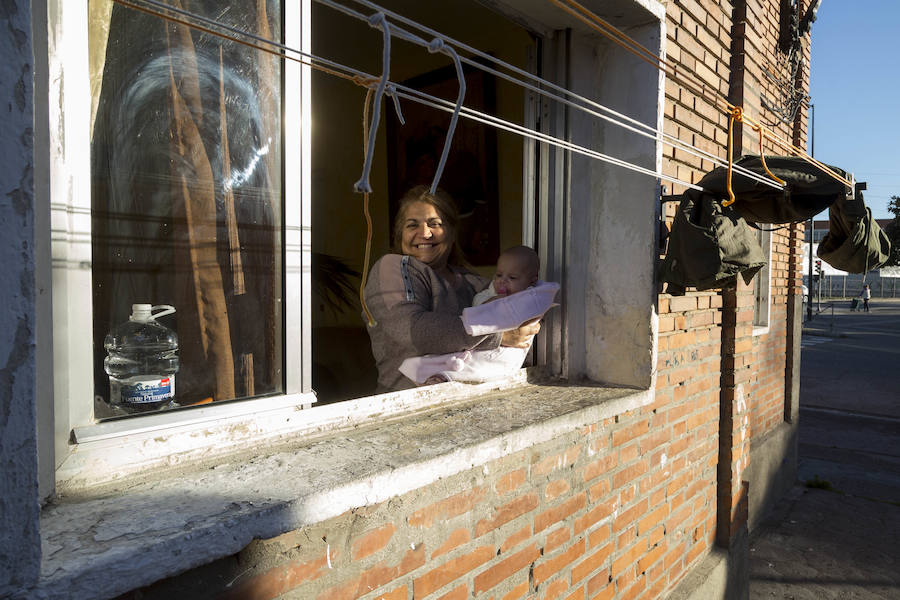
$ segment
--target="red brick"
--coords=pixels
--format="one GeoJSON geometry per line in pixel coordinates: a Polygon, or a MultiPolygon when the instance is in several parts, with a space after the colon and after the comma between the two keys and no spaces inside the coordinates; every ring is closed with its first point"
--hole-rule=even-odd
{"type": "MultiPolygon", "coordinates": [[[[646,588],[646,579],[642,577],[622,593],[619,594],[619,599],[624,600],[632,600],[640,595],[646,588]]],[[[620,590],[622,589],[622,586],[617,582],[620,590]]]]}
{"type": "Polygon", "coordinates": [[[653,548],[638,560],[638,570],[645,573],[654,563],[664,555],[668,547],[667,543],[663,543],[653,548]]]}
{"type": "Polygon", "coordinates": [[[556,580],[547,585],[542,596],[542,600],[556,600],[569,590],[569,585],[565,579],[559,579],[561,580],[556,580]]]}
{"type": "Polygon", "coordinates": [[[447,553],[471,540],[471,533],[466,529],[455,529],[450,535],[444,543],[437,549],[431,555],[432,560],[437,557],[447,553]]]}
{"type": "Polygon", "coordinates": [[[565,468],[572,465],[577,459],[580,454],[580,446],[576,446],[566,450],[565,452],[545,458],[533,466],[531,471],[533,476],[538,476],[545,475],[555,470],[565,468]]]}
{"type": "Polygon", "coordinates": [[[615,583],[611,581],[608,571],[600,573],[589,580],[587,584],[587,591],[591,600],[610,600],[614,597],[615,589],[615,583]]]}
{"type": "Polygon", "coordinates": [[[638,532],[642,535],[654,527],[662,521],[668,516],[668,506],[664,504],[639,521],[638,524],[638,532]]]}
{"type": "Polygon", "coordinates": [[[548,580],[567,566],[576,560],[584,553],[585,547],[585,543],[583,539],[579,539],[567,550],[551,558],[545,558],[541,563],[536,565],[533,570],[533,579],[536,586],[548,580]]]}
{"type": "Polygon", "coordinates": [[[638,542],[633,546],[627,550],[613,562],[611,569],[613,577],[616,578],[626,570],[626,568],[634,564],[647,550],[647,542],[644,540],[638,542]]]}
{"type": "Polygon", "coordinates": [[[579,588],[569,595],[565,600],[584,600],[585,598],[584,592],[584,588],[579,588]]]}
{"type": "Polygon", "coordinates": [[[378,597],[378,600],[407,600],[409,596],[408,586],[404,585],[393,590],[392,591],[378,597]]]}
{"type": "Polygon", "coordinates": [[[421,599],[491,560],[495,555],[494,547],[487,546],[481,546],[469,553],[458,557],[443,564],[415,579],[413,587],[416,600],[421,599]]]}
{"type": "Polygon", "coordinates": [[[572,583],[577,583],[601,567],[607,560],[611,554],[613,545],[609,543],[593,553],[584,560],[573,567],[572,574],[572,583]]]}
{"type": "Polygon", "coordinates": [[[531,537],[531,527],[529,524],[506,538],[500,547],[501,552],[506,552],[531,537]]]}
{"type": "Polygon", "coordinates": [[[590,487],[588,491],[589,497],[589,501],[593,503],[598,501],[609,494],[611,490],[611,486],[608,479],[602,479],[590,487]]]}
{"type": "Polygon", "coordinates": [[[492,519],[484,519],[478,522],[476,526],[476,537],[480,537],[486,533],[495,529],[511,521],[516,518],[533,510],[538,506],[539,502],[537,495],[533,493],[524,496],[520,496],[513,499],[504,505],[496,509],[492,519]]]}
{"type": "Polygon", "coordinates": [[[467,585],[462,585],[454,589],[446,594],[442,595],[438,600],[465,600],[469,597],[467,585]]]}
{"type": "Polygon", "coordinates": [[[364,534],[355,540],[352,545],[351,556],[354,561],[363,559],[377,552],[387,546],[396,529],[394,523],[388,523],[380,527],[364,534]]]}
{"type": "Polygon", "coordinates": [[[583,477],[585,482],[589,481],[606,473],[617,465],[617,459],[615,454],[608,454],[586,465],[584,469],[584,473],[583,477]]]}
{"type": "Polygon", "coordinates": [[[539,558],[540,554],[540,550],[536,544],[533,544],[528,547],[503,560],[475,577],[474,584],[474,590],[475,594],[479,594],[494,587],[520,570],[526,569],[533,562],[539,558]]]}
{"type": "Polygon", "coordinates": [[[560,546],[571,538],[570,528],[567,526],[562,526],[547,535],[545,543],[543,548],[544,552],[548,554],[560,546]]]}
{"type": "Polygon", "coordinates": [[[413,513],[408,520],[409,525],[416,527],[428,528],[436,521],[442,521],[468,512],[477,504],[487,496],[487,489],[480,487],[471,491],[463,492],[437,502],[413,513]]]}
{"type": "Polygon", "coordinates": [[[575,536],[588,529],[597,523],[611,516],[616,505],[615,499],[603,503],[599,503],[582,516],[575,520],[574,529],[575,536]]]}
{"type": "MultiPolygon", "coordinates": [[[[282,595],[286,592],[308,581],[314,580],[321,576],[327,567],[327,558],[324,552],[321,557],[310,561],[278,566],[247,580],[231,591],[220,596],[224,600],[267,600],[282,595]]],[[[339,555],[334,551],[331,555],[333,559],[339,555]]]]}
{"type": "Polygon", "coordinates": [[[425,543],[420,543],[414,548],[405,552],[404,557],[399,565],[397,569],[397,575],[402,576],[407,574],[425,564],[425,543]]]}
{"type": "Polygon", "coordinates": [[[529,585],[527,579],[526,580],[515,586],[512,590],[502,597],[502,600],[518,600],[524,597],[528,593],[529,589],[529,585]]]}
{"type": "Polygon", "coordinates": [[[518,469],[500,477],[495,485],[496,493],[501,496],[518,488],[526,481],[526,474],[524,469],[518,469]]]}
{"type": "Polygon", "coordinates": [[[648,432],[649,428],[649,418],[644,418],[624,428],[617,431],[613,432],[613,446],[620,446],[648,432]]]}
{"type": "Polygon", "coordinates": [[[589,533],[588,537],[589,547],[594,548],[604,543],[612,538],[612,528],[610,524],[606,526],[600,527],[589,533]]]}
{"type": "Polygon", "coordinates": [[[649,468],[649,461],[644,459],[619,471],[613,475],[613,480],[612,482],[613,488],[619,488],[643,475],[649,468]]]}
{"type": "Polygon", "coordinates": [[[583,508],[586,503],[585,493],[580,493],[560,505],[547,510],[535,516],[534,523],[534,529],[535,533],[542,531],[548,527],[562,521],[566,518],[583,508]]]}
{"type": "Polygon", "coordinates": [[[564,479],[557,479],[548,483],[545,489],[545,500],[550,501],[554,500],[567,492],[571,489],[570,484],[564,479]]]}

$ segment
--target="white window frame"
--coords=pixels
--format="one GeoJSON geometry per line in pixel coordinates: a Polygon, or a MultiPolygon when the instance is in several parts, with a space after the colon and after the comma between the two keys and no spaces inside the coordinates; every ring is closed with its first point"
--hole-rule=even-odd
{"type": "MultiPolygon", "coordinates": [[[[310,128],[310,69],[286,60],[284,106],[301,106],[301,111],[285,110],[284,164],[301,164],[301,169],[285,168],[285,339],[298,341],[285,346],[286,391],[285,395],[88,425],[93,403],[93,381],[76,375],[92,372],[90,293],[90,226],[89,101],[87,55],[87,4],[52,0],[49,13],[60,20],[49,24],[50,82],[50,131],[50,199],[53,238],[53,338],[55,451],[40,467],[43,473],[55,471],[58,491],[75,491],[110,482],[159,466],[169,467],[249,449],[289,436],[328,431],[416,410],[446,401],[525,384],[529,375],[524,371],[502,382],[471,386],[452,383],[368,397],[307,410],[316,399],[311,387],[310,264],[311,235],[310,128]]],[[[545,278],[562,283],[561,309],[547,319],[539,353],[542,370],[571,381],[604,382],[651,392],[655,389],[657,314],[653,270],[659,208],[659,181],[547,147],[540,148],[540,173],[534,174],[536,143],[528,142],[525,146],[525,242],[536,242],[546,255],[545,278]],[[600,266],[614,262],[621,269],[623,260],[634,267],[626,275],[605,274],[600,266]],[[536,213],[541,224],[532,225],[536,213]]],[[[596,36],[586,30],[572,34],[536,18],[531,25],[549,36],[541,66],[543,75],[590,97],[622,103],[630,75],[642,62],[607,44],[603,50],[611,59],[602,77],[596,66],[596,36]]],[[[544,99],[530,99],[542,130],[588,146],[596,139],[615,145],[629,135],[544,99]]],[[[310,0],[285,3],[286,45],[311,51],[310,0]]],[[[654,71],[652,78],[638,83],[655,91],[639,105],[641,116],[662,129],[665,76],[654,71]]],[[[629,0],[655,16],[641,32],[645,45],[665,48],[665,9],[656,0],[629,0]]],[[[647,167],[660,169],[662,153],[659,142],[637,143],[647,167]]],[[[521,21],[521,7],[511,0],[506,11],[521,21]]]]}
{"type": "Polygon", "coordinates": [[[757,238],[763,250],[766,262],[754,279],[754,297],[753,336],[767,334],[770,329],[771,291],[771,271],[770,266],[772,255],[772,232],[766,229],[758,229],[757,238]]]}
{"type": "MultiPolygon", "coordinates": [[[[288,412],[310,407],[316,399],[311,387],[311,309],[310,294],[311,279],[310,108],[310,67],[284,60],[283,106],[299,106],[300,110],[284,110],[284,164],[299,164],[301,169],[284,169],[284,347],[285,391],[282,395],[183,411],[146,415],[139,418],[93,423],[94,392],[93,371],[91,282],[91,227],[90,100],[88,56],[88,2],[50,1],[49,30],[50,107],[58,106],[60,110],[49,110],[50,162],[50,204],[53,307],[53,415],[49,417],[54,423],[53,466],[58,476],[82,467],[83,460],[73,459],[73,441],[80,450],[96,442],[125,438],[145,432],[244,420],[261,413],[288,412]]],[[[311,0],[284,3],[285,45],[311,52],[311,0]]],[[[41,464],[42,472],[52,466],[41,464]]]]}

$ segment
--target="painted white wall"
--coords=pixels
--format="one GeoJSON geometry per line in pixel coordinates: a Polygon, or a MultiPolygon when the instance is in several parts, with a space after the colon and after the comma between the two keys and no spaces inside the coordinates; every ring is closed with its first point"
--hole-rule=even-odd
{"type": "Polygon", "coordinates": [[[0,122],[0,237],[0,263],[3,267],[3,284],[0,288],[0,395],[0,502],[0,597],[8,597],[37,580],[40,564],[36,410],[35,274],[33,80],[31,3],[25,0],[11,0],[4,3],[0,18],[0,26],[6,33],[0,37],[0,91],[4,116],[0,122]]]}
{"type": "MultiPolygon", "coordinates": [[[[657,289],[654,280],[659,203],[659,183],[657,179],[612,165],[578,156],[572,158],[571,177],[573,246],[570,251],[570,281],[583,286],[583,293],[574,290],[570,298],[584,297],[583,325],[576,326],[584,331],[583,372],[594,381],[646,388],[650,386],[654,364],[653,351],[657,289]]],[[[659,71],[618,47],[596,37],[576,34],[573,38],[571,65],[571,83],[575,91],[597,99],[603,104],[652,126],[657,126],[661,81],[659,71]]],[[[653,170],[657,168],[660,150],[655,141],[577,112],[571,112],[570,120],[571,140],[653,170]]],[[[661,24],[657,24],[628,31],[650,49],[659,49],[661,42],[661,24]]]]}

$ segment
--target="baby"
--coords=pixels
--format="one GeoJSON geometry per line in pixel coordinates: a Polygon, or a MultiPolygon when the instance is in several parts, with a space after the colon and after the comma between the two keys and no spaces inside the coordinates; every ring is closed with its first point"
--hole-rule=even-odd
{"type": "MultiPolygon", "coordinates": [[[[470,351],[439,355],[428,355],[406,359],[399,368],[402,373],[419,384],[433,384],[452,380],[473,383],[478,383],[506,376],[521,368],[530,347],[525,348],[501,347],[495,349],[470,351]]],[[[538,284],[539,258],[534,250],[526,246],[515,246],[504,251],[498,258],[495,274],[489,287],[475,295],[473,301],[475,306],[510,296],[538,284]]]]}

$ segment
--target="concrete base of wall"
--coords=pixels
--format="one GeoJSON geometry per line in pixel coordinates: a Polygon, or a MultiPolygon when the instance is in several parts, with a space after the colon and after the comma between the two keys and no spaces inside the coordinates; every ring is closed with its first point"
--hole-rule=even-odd
{"type": "Polygon", "coordinates": [[[749,600],[749,537],[747,529],[743,528],[738,534],[729,549],[717,547],[690,572],[668,596],[666,600],[749,600]]]}
{"type": "Polygon", "coordinates": [[[796,481],[798,460],[798,422],[792,423],[784,422],[764,437],[751,443],[750,463],[744,475],[749,484],[750,494],[749,501],[749,531],[753,531],[780,498],[787,494],[796,481]]]}

